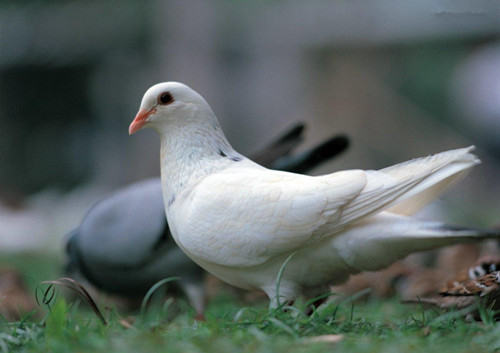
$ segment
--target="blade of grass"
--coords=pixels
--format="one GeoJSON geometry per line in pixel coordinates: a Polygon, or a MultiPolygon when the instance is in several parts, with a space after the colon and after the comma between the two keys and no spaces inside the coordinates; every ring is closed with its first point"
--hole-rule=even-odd
{"type": "Polygon", "coordinates": [[[293,252],[287,257],[281,266],[279,271],[277,275],[276,286],[276,297],[277,309],[280,309],[281,307],[279,291],[280,290],[280,286],[283,274],[286,267],[292,258],[296,253],[297,252],[293,252]]]}
{"type": "Polygon", "coordinates": [[[242,318],[245,313],[251,310],[251,308],[247,307],[243,307],[237,311],[233,318],[233,322],[238,322],[242,318]]]}
{"type": "Polygon", "coordinates": [[[293,337],[297,338],[298,336],[297,334],[292,328],[281,321],[273,317],[269,317],[271,318],[268,318],[268,321],[273,324],[277,327],[293,336],[293,337]]]}
{"type": "Polygon", "coordinates": [[[56,294],[54,286],[51,283],[42,293],[42,291],[38,285],[35,289],[35,300],[37,304],[37,305],[41,306],[43,305],[47,306],[49,313],[51,309],[50,303],[54,300],[56,294]],[[41,301],[39,298],[40,292],[41,294],[41,301]]]}
{"type": "Polygon", "coordinates": [[[446,321],[451,321],[451,320],[459,318],[464,317],[468,314],[473,312],[478,309],[478,303],[476,303],[472,305],[463,309],[458,310],[449,312],[439,316],[433,319],[430,323],[440,323],[446,321]]]}
{"type": "Polygon", "coordinates": [[[346,297],[340,300],[340,303],[345,304],[347,304],[353,302],[362,297],[370,293],[372,290],[371,288],[367,288],[353,294],[353,295],[346,297]]]}
{"type": "Polygon", "coordinates": [[[284,305],[282,308],[287,311],[296,313],[295,317],[297,317],[301,316],[304,318],[309,318],[303,311],[296,307],[288,305],[284,305]]]}
{"type": "Polygon", "coordinates": [[[91,308],[96,315],[104,325],[107,325],[107,322],[102,313],[98,307],[96,303],[92,297],[85,288],[85,287],[75,280],[71,278],[67,277],[62,277],[56,280],[46,281],[41,282],[44,284],[56,285],[64,287],[72,290],[76,292],[91,308]]]}
{"type": "Polygon", "coordinates": [[[148,291],[144,297],[142,301],[140,310],[141,316],[142,318],[146,310],[147,305],[150,299],[156,290],[163,285],[169,282],[175,281],[181,279],[178,277],[170,277],[163,279],[154,284],[148,291]]]}
{"type": "Polygon", "coordinates": [[[336,294],[332,292],[327,292],[308,300],[305,305],[307,307],[311,306],[312,305],[316,302],[320,300],[324,299],[336,294]]]}

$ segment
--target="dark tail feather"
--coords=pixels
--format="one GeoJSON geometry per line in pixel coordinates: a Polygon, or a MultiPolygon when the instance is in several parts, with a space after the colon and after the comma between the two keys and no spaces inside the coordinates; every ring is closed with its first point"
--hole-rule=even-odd
{"type": "Polygon", "coordinates": [[[282,145],[286,143],[295,142],[300,139],[302,139],[302,135],[305,129],[305,124],[301,122],[300,122],[293,127],[280,137],[273,143],[272,143],[270,147],[276,147],[282,145]]]}
{"type": "Polygon", "coordinates": [[[302,142],[303,138],[302,135],[306,125],[302,123],[298,123],[284,134],[265,148],[254,154],[251,158],[261,165],[268,167],[272,165],[275,161],[287,155],[302,142]]]}
{"type": "Polygon", "coordinates": [[[304,173],[309,171],[324,162],[338,155],[347,149],[349,145],[349,140],[347,136],[343,135],[337,135],[322,143],[308,151],[295,156],[286,156],[279,159],[272,165],[274,169],[284,170],[297,173],[304,173]]]}

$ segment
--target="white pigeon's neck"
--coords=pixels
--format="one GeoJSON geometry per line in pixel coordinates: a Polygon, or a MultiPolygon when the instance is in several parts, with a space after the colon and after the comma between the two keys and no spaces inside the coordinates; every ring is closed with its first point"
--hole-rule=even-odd
{"type": "Polygon", "coordinates": [[[225,137],[216,119],[211,121],[192,123],[187,120],[174,125],[167,130],[160,132],[161,138],[161,173],[165,206],[170,206],[178,195],[188,186],[199,181],[204,177],[212,173],[226,168],[232,164],[242,161],[244,157],[233,149],[225,137]]]}

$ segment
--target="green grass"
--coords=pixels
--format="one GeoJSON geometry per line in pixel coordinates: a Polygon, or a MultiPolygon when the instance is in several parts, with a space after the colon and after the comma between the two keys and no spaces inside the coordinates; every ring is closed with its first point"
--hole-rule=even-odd
{"type": "Polygon", "coordinates": [[[172,318],[168,311],[172,306],[162,309],[161,305],[150,308],[144,316],[137,316],[132,328],[126,328],[120,324],[121,316],[114,310],[107,312],[108,326],[104,325],[90,312],[82,308],[69,305],[63,300],[58,300],[42,322],[27,320],[20,322],[3,324],[0,337],[0,348],[4,351],[41,352],[245,352],[324,352],[333,349],[330,343],[308,343],[305,337],[329,334],[343,334],[343,340],[335,344],[335,351],[376,352],[399,352],[403,351],[422,352],[486,352],[500,350],[500,326],[493,323],[469,323],[459,319],[447,318],[440,314],[402,305],[395,301],[371,301],[364,303],[331,304],[309,317],[302,314],[300,304],[298,310],[290,309],[286,312],[278,311],[270,312],[264,307],[243,307],[231,297],[220,297],[209,306],[205,323],[192,320],[193,312],[182,301],[177,309],[180,313],[172,318]]]}
{"type": "MultiPolygon", "coordinates": [[[[303,314],[306,304],[301,301],[286,310],[269,311],[264,302],[251,305],[240,302],[237,298],[227,295],[222,295],[209,302],[205,322],[193,321],[194,311],[181,299],[154,302],[142,313],[133,314],[135,321],[130,329],[120,323],[127,315],[112,308],[103,310],[109,325],[105,325],[81,302],[68,303],[60,295],[52,304],[50,310],[43,306],[45,316],[40,319],[26,318],[19,322],[10,323],[0,320],[0,352],[202,352],[232,353],[237,352],[371,352],[491,352],[500,351],[500,326],[492,320],[492,313],[483,310],[483,323],[471,322],[437,310],[424,310],[420,307],[400,304],[397,299],[356,302],[335,300],[309,316],[303,314]],[[344,338],[337,344],[307,342],[307,337],[326,334],[341,334],[344,338]]],[[[47,274],[53,274],[53,267],[37,267],[37,271],[45,269],[47,274]]]]}

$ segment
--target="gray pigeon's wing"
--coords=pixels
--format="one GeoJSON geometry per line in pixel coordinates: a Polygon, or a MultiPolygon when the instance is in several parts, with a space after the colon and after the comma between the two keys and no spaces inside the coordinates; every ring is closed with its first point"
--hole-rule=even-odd
{"type": "Polygon", "coordinates": [[[176,246],[171,237],[164,213],[160,181],[159,179],[150,179],[133,184],[102,200],[89,210],[79,227],[71,233],[67,242],[67,253],[70,259],[68,270],[75,270],[83,274],[86,279],[99,288],[114,293],[129,296],[141,296],[157,281],[170,276],[181,276],[194,282],[201,281],[202,270],[193,262],[176,246]]]}
{"type": "Polygon", "coordinates": [[[81,253],[84,254],[85,262],[103,266],[130,267],[140,266],[151,254],[155,249],[161,247],[165,243],[171,241],[165,219],[161,189],[160,179],[151,179],[133,184],[126,188],[120,190],[109,197],[104,199],[91,208],[83,220],[79,228],[78,242],[81,253]]]}

